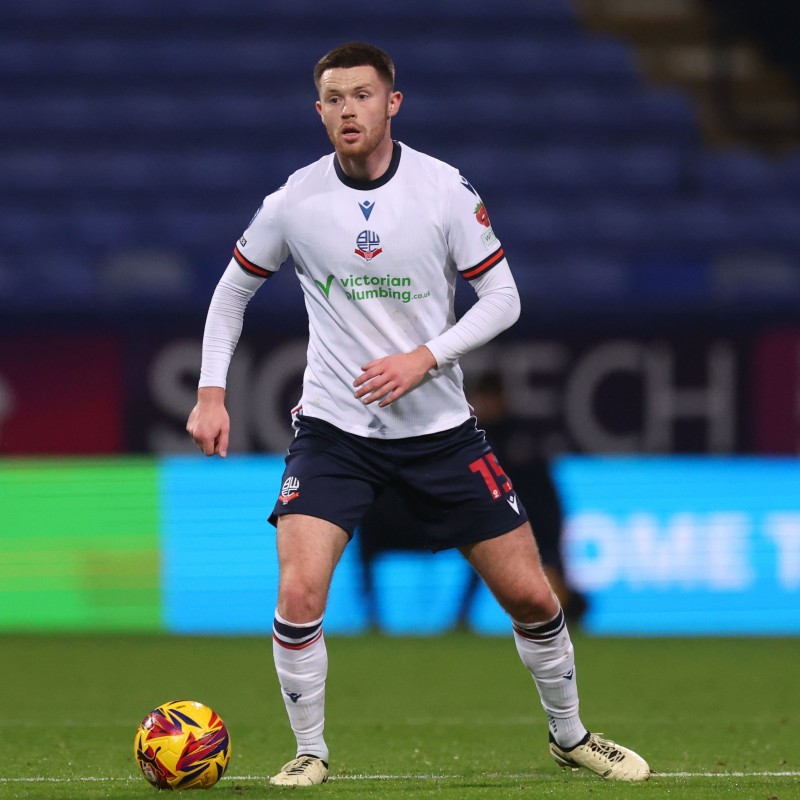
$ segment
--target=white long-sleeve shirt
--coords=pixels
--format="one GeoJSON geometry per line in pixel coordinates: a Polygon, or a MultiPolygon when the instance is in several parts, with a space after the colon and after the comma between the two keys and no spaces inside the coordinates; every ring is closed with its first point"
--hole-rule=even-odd
{"type": "Polygon", "coordinates": [[[268,196],[234,249],[234,256],[216,288],[206,320],[200,386],[225,386],[228,367],[240,333],[246,305],[254,293],[291,255],[304,293],[309,320],[309,347],[301,403],[304,415],[321,418],[353,434],[381,438],[400,438],[436,432],[456,426],[470,416],[457,358],[493,338],[519,317],[519,296],[502,248],[492,230],[486,210],[475,190],[453,167],[396,142],[388,173],[375,181],[356,181],[343,174],[334,153],[293,174],[284,186],[268,196]],[[354,397],[353,381],[362,371],[361,366],[379,357],[413,350],[425,343],[438,363],[419,386],[383,409],[376,403],[365,405],[354,397]],[[461,277],[469,281],[478,295],[477,302],[456,322],[454,310],[455,284],[461,277]]]}

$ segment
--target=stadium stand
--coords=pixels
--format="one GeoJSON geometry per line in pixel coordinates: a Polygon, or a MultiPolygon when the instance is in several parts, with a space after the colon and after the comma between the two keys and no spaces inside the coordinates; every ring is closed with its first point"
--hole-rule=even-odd
{"type": "Polygon", "coordinates": [[[676,0],[645,4],[610,0],[501,2],[415,0],[397,7],[355,0],[330,5],[304,0],[128,0],[123,4],[86,0],[3,0],[0,16],[0,295],[5,307],[47,312],[59,308],[117,312],[134,300],[137,308],[202,310],[238,235],[264,194],[282,183],[288,173],[328,151],[323,129],[314,118],[310,66],[328,48],[352,38],[371,40],[393,52],[399,67],[398,84],[409,93],[394,131],[399,139],[457,165],[484,196],[532,313],[556,315],[604,308],[652,313],[683,298],[696,307],[735,314],[743,301],[781,310],[800,301],[800,156],[795,145],[769,150],[745,138],[709,141],[706,104],[714,89],[647,72],[672,40],[671,63],[698,45],[698,19],[708,20],[715,4],[676,0]],[[750,274],[757,273],[759,259],[782,264],[783,278],[748,296],[722,290],[731,253],[751,262],[750,274]]]}

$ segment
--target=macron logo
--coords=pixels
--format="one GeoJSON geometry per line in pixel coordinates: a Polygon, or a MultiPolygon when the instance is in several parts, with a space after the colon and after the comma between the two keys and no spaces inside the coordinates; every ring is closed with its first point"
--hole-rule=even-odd
{"type": "Polygon", "coordinates": [[[292,702],[296,704],[303,694],[287,691],[289,690],[284,690],[284,693],[289,697],[292,702]]]}
{"type": "Polygon", "coordinates": [[[518,501],[516,495],[511,494],[506,499],[509,504],[518,515],[519,515],[518,501]]]}
{"type": "Polygon", "coordinates": [[[358,204],[366,221],[370,219],[369,218],[374,208],[375,203],[368,200],[363,201],[358,204]]]}

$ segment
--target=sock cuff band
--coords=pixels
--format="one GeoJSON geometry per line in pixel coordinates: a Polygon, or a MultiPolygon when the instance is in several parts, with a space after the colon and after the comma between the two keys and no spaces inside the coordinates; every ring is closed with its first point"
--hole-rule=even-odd
{"type": "Polygon", "coordinates": [[[322,622],[324,618],[323,616],[314,621],[303,623],[292,623],[282,617],[276,609],[274,613],[274,620],[284,625],[299,629],[305,629],[313,627],[318,627],[322,622]]]}
{"type": "Polygon", "coordinates": [[[529,640],[542,642],[554,638],[563,631],[566,626],[563,610],[560,607],[558,613],[550,620],[540,623],[521,623],[512,619],[514,632],[520,636],[529,640]]]}
{"type": "Polygon", "coordinates": [[[322,636],[322,617],[310,623],[292,624],[283,619],[276,611],[273,623],[273,637],[276,642],[287,649],[302,649],[312,644],[322,636]]]}

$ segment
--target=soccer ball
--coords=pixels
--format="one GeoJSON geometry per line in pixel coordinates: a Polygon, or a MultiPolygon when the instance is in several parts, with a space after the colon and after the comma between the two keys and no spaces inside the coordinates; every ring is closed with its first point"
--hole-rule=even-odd
{"type": "Polygon", "coordinates": [[[223,721],[211,708],[195,701],[170,701],[154,709],[144,718],[137,731],[134,743],[134,755],[146,780],[158,789],[178,790],[211,787],[222,777],[229,763],[231,751],[229,734],[223,721]]]}

